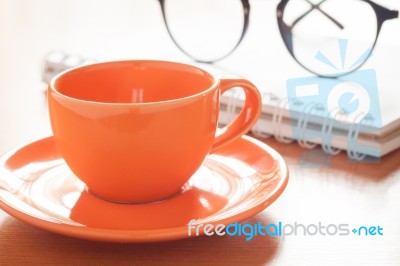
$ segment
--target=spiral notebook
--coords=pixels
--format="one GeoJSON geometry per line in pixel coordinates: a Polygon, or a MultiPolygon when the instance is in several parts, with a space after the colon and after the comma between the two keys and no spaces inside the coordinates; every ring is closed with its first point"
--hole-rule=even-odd
{"type": "MultiPolygon", "coordinates": [[[[261,137],[268,137],[272,136],[279,141],[287,143],[295,141],[304,148],[314,148],[319,145],[326,152],[330,154],[336,154],[345,149],[349,157],[355,160],[362,160],[367,156],[380,157],[400,147],[400,69],[398,65],[400,61],[400,45],[383,45],[377,47],[376,51],[363,68],[349,75],[336,79],[322,78],[311,75],[291,62],[275,64],[275,68],[265,72],[265,67],[257,66],[256,60],[245,65],[253,67],[237,69],[236,72],[252,81],[259,87],[263,100],[263,107],[261,117],[252,129],[253,133],[261,137]],[[335,110],[335,103],[347,100],[349,107],[353,106],[355,110],[351,110],[344,113],[339,110],[335,110]]],[[[221,99],[221,108],[220,123],[227,124],[240,111],[244,100],[244,96],[241,89],[226,92],[221,99]]],[[[238,65],[232,62],[231,66],[238,65]]]]}
{"type": "MultiPolygon", "coordinates": [[[[362,69],[342,79],[325,79],[314,76],[301,68],[279,44],[268,54],[262,46],[260,52],[253,48],[246,50],[246,46],[234,56],[213,65],[204,64],[198,65],[220,76],[238,75],[250,80],[259,88],[263,99],[262,113],[258,121],[252,129],[253,134],[262,137],[274,137],[279,141],[287,143],[295,141],[305,148],[314,148],[320,145],[325,152],[332,154],[336,154],[345,149],[351,159],[361,160],[367,155],[375,157],[380,157],[400,147],[400,71],[397,65],[400,60],[400,45],[389,45],[377,46],[374,54],[362,69]],[[363,111],[352,115],[344,115],[339,112],[334,113],[329,103],[330,99],[335,98],[330,102],[340,102],[343,95],[350,105],[362,106],[362,102],[369,101],[369,107],[364,105],[363,111]],[[371,77],[373,86],[367,90],[363,89],[363,82],[371,77]],[[337,91],[329,94],[320,90],[323,86],[328,87],[327,91],[337,91]]],[[[47,82],[56,74],[70,67],[92,62],[95,60],[59,53],[53,53],[46,57],[42,79],[47,82]]],[[[221,100],[220,124],[227,124],[240,112],[244,97],[241,90],[235,88],[222,95],[221,100]]],[[[175,53],[173,57],[167,56],[161,59],[176,60],[175,53]]],[[[191,61],[177,60],[192,64],[191,61]]],[[[141,57],[147,57],[144,53],[141,57]]]]}

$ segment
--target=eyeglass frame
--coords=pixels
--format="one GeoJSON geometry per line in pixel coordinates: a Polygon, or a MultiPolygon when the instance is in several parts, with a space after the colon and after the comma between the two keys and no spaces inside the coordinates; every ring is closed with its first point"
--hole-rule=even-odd
{"type": "Polygon", "coordinates": [[[227,57],[233,53],[240,44],[244,38],[247,32],[249,24],[249,20],[250,8],[249,0],[241,0],[241,2],[243,9],[243,24],[242,31],[240,37],[237,42],[229,52],[224,55],[217,58],[218,59],[210,60],[200,60],[194,57],[183,49],[175,39],[171,31],[168,26],[167,17],[165,10],[165,1],[167,0],[159,0],[159,1],[161,8],[163,19],[169,35],[172,40],[177,47],[187,56],[193,60],[197,62],[204,63],[212,64],[213,63],[221,60],[227,57]]]}
{"type": "Polygon", "coordinates": [[[374,41],[367,56],[363,62],[356,67],[346,72],[338,73],[335,75],[326,75],[318,73],[312,70],[301,63],[294,54],[293,48],[292,37],[292,30],[295,25],[304,17],[309,13],[315,9],[320,11],[340,28],[343,29],[344,27],[338,22],[333,18],[320,9],[319,6],[327,0],[323,0],[316,4],[313,3],[308,0],[304,0],[311,5],[311,8],[293,22],[291,26],[287,25],[283,20],[283,16],[284,10],[287,4],[291,0],[281,0],[277,6],[277,17],[278,27],[280,31],[280,34],[286,47],[288,51],[291,55],[294,60],[301,66],[308,71],[316,75],[323,77],[337,77],[349,74],[355,71],[363,66],[367,61],[376,45],[380,32],[384,22],[391,19],[398,18],[399,12],[396,10],[391,10],[375,3],[370,0],[358,0],[365,2],[371,6],[374,11],[376,18],[377,23],[377,27],[374,41]]]}
{"type": "MultiPolygon", "coordinates": [[[[296,57],[293,50],[292,35],[292,30],[295,25],[296,24],[309,13],[315,9],[321,12],[339,27],[343,30],[343,26],[328,14],[318,7],[327,0],[323,0],[316,4],[306,0],[311,6],[311,8],[293,22],[293,25],[289,26],[283,21],[283,14],[286,6],[290,0],[282,0],[278,3],[276,12],[278,27],[285,46],[292,57],[298,64],[308,71],[316,75],[323,77],[336,77],[346,75],[362,67],[368,59],[376,45],[380,32],[384,22],[391,19],[398,18],[400,12],[396,10],[392,10],[375,3],[370,0],[358,0],[368,3],[374,11],[377,23],[377,28],[375,38],[369,54],[363,62],[349,72],[339,73],[336,75],[326,75],[315,72],[302,64],[296,57]]],[[[250,5],[249,0],[240,0],[243,8],[243,25],[241,35],[237,42],[230,51],[229,51],[224,55],[212,60],[200,60],[194,57],[183,48],[174,37],[168,25],[166,12],[165,9],[165,0],[157,0],[159,1],[165,26],[170,37],[176,46],[187,56],[196,62],[212,64],[213,63],[224,59],[232,54],[237,48],[240,45],[246,34],[249,26],[250,20],[249,16],[250,12],[250,5]]]]}

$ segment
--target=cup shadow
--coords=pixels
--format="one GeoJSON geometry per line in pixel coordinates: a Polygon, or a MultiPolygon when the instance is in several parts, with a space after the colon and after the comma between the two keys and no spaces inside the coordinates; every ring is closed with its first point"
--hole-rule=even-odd
{"type": "MultiPolygon", "coordinates": [[[[0,244],[3,262],[10,265],[25,261],[32,265],[40,265],[45,263],[74,265],[78,264],[91,265],[105,265],[112,264],[125,265],[144,264],[171,265],[187,265],[190,261],[208,265],[225,264],[230,265],[234,264],[263,265],[272,261],[276,256],[280,248],[280,242],[276,238],[269,236],[256,236],[248,242],[244,236],[213,236],[209,237],[205,236],[176,241],[152,243],[133,243],[135,244],[97,242],[66,237],[39,229],[10,217],[1,224],[1,240],[0,244]]],[[[273,218],[260,214],[243,222],[254,223],[260,222],[263,224],[273,222],[273,218]]]]}

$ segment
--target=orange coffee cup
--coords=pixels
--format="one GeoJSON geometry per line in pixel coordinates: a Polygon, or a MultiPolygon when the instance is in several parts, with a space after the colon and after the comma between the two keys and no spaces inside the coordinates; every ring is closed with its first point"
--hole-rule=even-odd
{"type": "Polygon", "coordinates": [[[199,168],[208,154],[213,150],[232,141],[248,131],[258,117],[261,109],[261,99],[256,87],[245,79],[218,79],[209,73],[197,67],[173,62],[159,61],[133,60],[101,63],[74,68],[58,75],[51,82],[48,89],[50,118],[55,141],[59,151],[74,174],[86,184],[90,192],[109,200],[123,202],[150,202],[164,199],[178,192],[181,188],[199,168]],[[242,87],[246,95],[244,106],[237,118],[227,126],[216,133],[219,110],[219,95],[233,87],[242,87]]]}

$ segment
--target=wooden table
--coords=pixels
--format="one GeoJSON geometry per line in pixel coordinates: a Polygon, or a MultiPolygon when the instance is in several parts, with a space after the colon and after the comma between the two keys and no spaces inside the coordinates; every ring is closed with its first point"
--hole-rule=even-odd
{"type": "Polygon", "coordinates": [[[0,213],[0,265],[31,264],[40,265],[47,264],[62,264],[104,265],[115,264],[127,265],[140,264],[166,264],[183,265],[189,262],[208,265],[262,265],[266,264],[279,265],[399,265],[400,261],[400,181],[399,150],[387,156],[378,164],[365,165],[348,163],[345,154],[333,157],[332,168],[322,169],[310,169],[298,167],[297,161],[303,149],[294,144],[281,144],[271,139],[265,142],[281,152],[288,163],[291,174],[289,183],[283,195],[268,208],[256,216],[243,222],[254,223],[259,221],[264,224],[274,222],[316,224],[320,221],[326,225],[333,223],[346,223],[356,226],[383,226],[383,236],[288,236],[285,240],[275,237],[257,237],[247,242],[244,237],[201,237],[171,242],[147,244],[120,244],[95,242],[71,238],[47,232],[24,223],[9,216],[3,212],[0,213]]]}
{"type": "MultiPolygon", "coordinates": [[[[28,264],[33,265],[56,264],[107,265],[162,264],[185,265],[190,263],[212,265],[400,265],[400,149],[388,155],[378,163],[367,164],[349,163],[344,153],[332,158],[331,166],[324,168],[307,168],[299,165],[299,159],[304,150],[295,144],[281,144],[270,138],[264,141],[281,153],[289,166],[291,176],[288,186],[280,198],[260,214],[244,222],[256,222],[269,223],[273,222],[315,224],[348,224],[355,227],[364,226],[382,226],[384,235],[366,236],[321,236],[289,236],[284,239],[276,237],[257,237],[247,242],[244,237],[203,237],[163,243],[141,244],[122,244],[94,242],[71,238],[47,232],[26,224],[0,211],[0,265],[28,264]]],[[[46,85],[40,81],[40,65],[45,53],[53,49],[59,49],[91,56],[104,55],[104,58],[162,57],[160,50],[154,50],[150,53],[142,49],[149,39],[135,39],[135,35],[125,34],[135,30],[142,31],[149,27],[163,27],[156,1],[107,1],[97,1],[95,8],[87,1],[20,1],[2,0],[0,4],[0,153],[4,152],[16,146],[51,134],[48,122],[46,100],[43,92],[46,85]]],[[[170,41],[162,44],[165,49],[177,50],[170,41]]],[[[169,38],[162,29],[163,37],[169,38]]],[[[151,43],[150,49],[158,45],[151,43]]]]}

